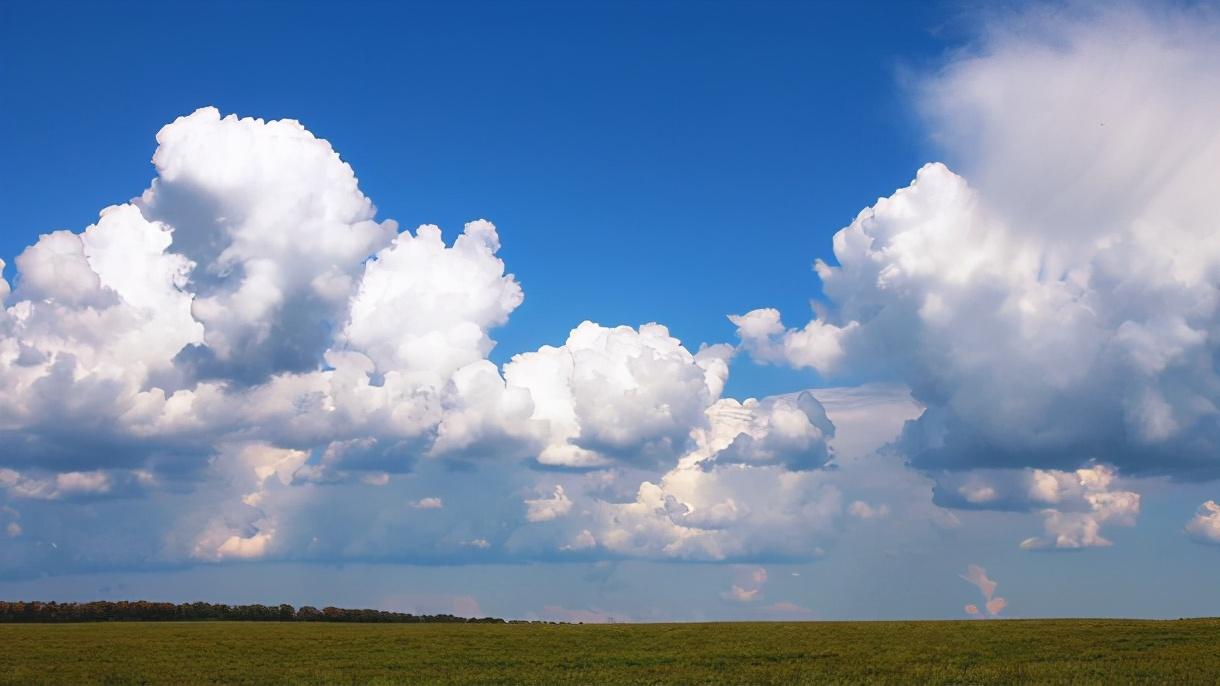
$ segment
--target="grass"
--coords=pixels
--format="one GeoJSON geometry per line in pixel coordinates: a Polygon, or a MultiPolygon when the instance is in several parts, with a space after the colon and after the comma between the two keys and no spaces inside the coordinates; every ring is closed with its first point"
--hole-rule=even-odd
{"type": "Polygon", "coordinates": [[[1083,620],[1028,620],[939,622],[848,622],[622,625],[508,625],[251,623],[235,622],[0,625],[0,683],[180,683],[442,683],[446,684],[663,683],[902,683],[958,684],[1025,683],[1220,683],[1220,619],[1169,621],[1083,620]]]}

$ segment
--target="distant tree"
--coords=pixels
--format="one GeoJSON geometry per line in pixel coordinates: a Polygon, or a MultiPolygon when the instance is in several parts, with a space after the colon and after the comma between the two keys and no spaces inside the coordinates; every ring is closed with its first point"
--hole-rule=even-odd
{"type": "Polygon", "coordinates": [[[29,622],[182,621],[305,621],[387,623],[439,622],[448,623],[505,623],[501,618],[463,618],[448,614],[432,615],[417,615],[370,609],[347,609],[329,606],[321,610],[311,606],[303,606],[297,610],[290,604],[271,606],[258,604],[248,605],[231,605],[199,602],[178,604],[140,600],[136,601],[100,601],[84,603],[30,602],[0,602],[0,623],[29,622]]]}

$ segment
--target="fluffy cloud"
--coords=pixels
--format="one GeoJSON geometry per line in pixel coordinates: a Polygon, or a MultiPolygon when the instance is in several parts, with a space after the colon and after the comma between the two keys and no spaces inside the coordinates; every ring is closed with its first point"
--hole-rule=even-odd
{"type": "MultiPolygon", "coordinates": [[[[489,221],[471,221],[449,244],[435,225],[401,232],[361,193],[354,172],[329,145],[296,122],[223,117],[210,107],[179,119],[159,132],[155,181],[133,202],[108,208],[84,232],[50,232],[15,258],[16,277],[0,282],[0,488],[24,515],[7,516],[6,569],[64,569],[51,541],[107,564],[269,559],[476,560],[617,557],[705,560],[813,559],[844,529],[843,517],[878,520],[894,538],[915,518],[953,520],[942,508],[1002,510],[1041,516],[1045,534],[1025,541],[1026,548],[1081,548],[1108,544],[1103,528],[1134,523],[1141,501],[1120,476],[1218,477],[1220,379],[1215,372],[1220,250],[1207,184],[1220,170],[1215,51],[1195,32],[1135,14],[1106,14],[1094,25],[1034,26],[1029,39],[997,34],[928,83],[923,104],[966,178],[937,163],[922,168],[911,185],[869,207],[834,238],[834,259],[816,264],[826,299],[811,322],[792,330],[768,307],[734,317],[743,349],[760,360],[878,384],[742,400],[722,398],[733,348],[683,345],[662,324],[611,327],[585,321],[556,344],[516,355],[502,369],[489,360],[494,333],[523,301],[522,289],[499,256],[500,234],[489,221]],[[112,550],[89,538],[95,507],[140,521],[112,550]],[[1113,63],[1133,74],[1124,88],[1106,86],[1113,63]],[[876,454],[908,418],[895,453],[876,454]],[[1064,130],[1043,128],[1042,110],[1064,130]]],[[[1215,510],[1206,503],[1186,530],[1200,540],[1210,540],[1215,510]]],[[[756,600],[763,583],[737,582],[739,599],[756,600]]],[[[1003,602],[986,591],[981,613],[996,614],[1003,602]]]]}
{"type": "Polygon", "coordinates": [[[673,461],[688,448],[691,431],[705,424],[704,411],[718,398],[727,376],[727,349],[721,346],[692,354],[660,324],[646,324],[637,330],[624,326],[608,328],[586,321],[572,331],[563,347],[545,346],[535,352],[516,355],[503,369],[508,386],[528,389],[535,405],[532,419],[546,425],[546,443],[537,460],[542,464],[571,467],[600,467],[623,461],[652,466],[673,461]]]}
{"type": "Polygon", "coordinates": [[[1138,493],[1119,489],[1114,468],[1097,464],[1072,471],[1046,470],[1041,469],[949,471],[934,473],[934,501],[941,506],[971,510],[996,510],[1020,512],[1036,512],[1042,516],[1045,536],[1025,539],[1020,546],[1026,549],[1073,549],[1107,546],[1112,543],[1100,534],[1102,524],[1133,526],[1140,511],[1141,498],[1138,493]]]}
{"type": "Polygon", "coordinates": [[[366,264],[342,337],[347,346],[366,353],[380,373],[395,372],[426,377],[437,386],[463,366],[484,359],[494,345],[487,333],[490,328],[506,323],[509,314],[523,301],[523,292],[513,277],[504,275],[504,263],[494,256],[500,246],[496,228],[488,221],[469,222],[452,247],[446,247],[437,226],[421,226],[415,235],[403,232],[366,264]]]}
{"type": "Polygon", "coordinates": [[[832,458],[827,441],[834,436],[834,428],[823,407],[809,391],[791,396],[780,396],[741,402],[731,399],[721,400],[708,410],[710,421],[710,435],[701,436],[704,453],[697,453],[689,459],[701,459],[705,464],[782,465],[791,470],[809,469],[823,466],[832,458]]]}
{"type": "Polygon", "coordinates": [[[173,359],[180,349],[202,339],[202,328],[190,315],[191,297],[182,291],[192,264],[180,256],[166,252],[172,240],[168,227],[145,220],[134,206],[124,205],[105,209],[97,223],[78,235],[62,230],[43,236],[18,257],[18,288],[10,296],[0,330],[0,384],[6,389],[0,400],[0,444],[16,463],[36,463],[43,468],[66,467],[76,470],[100,467],[95,460],[109,452],[125,454],[132,448],[119,446],[123,427],[147,386],[173,374],[173,359]],[[111,446],[111,451],[92,452],[83,447],[88,444],[111,446]]]}
{"type": "Polygon", "coordinates": [[[691,432],[691,447],[674,465],[657,479],[647,478],[625,494],[632,472],[621,469],[595,471],[573,480],[553,497],[528,502],[532,519],[543,520],[558,506],[567,514],[565,526],[557,532],[559,549],[571,552],[599,549],[623,556],[666,559],[729,560],[775,554],[798,559],[816,556],[817,542],[832,535],[843,509],[841,491],[831,470],[822,469],[833,454],[826,441],[835,433],[823,407],[811,393],[743,401],[721,400],[705,410],[705,424],[691,432]]]}
{"type": "Polygon", "coordinates": [[[544,442],[528,389],[509,386],[486,356],[494,344],[487,333],[523,301],[520,287],[498,258],[499,236],[490,222],[472,221],[448,247],[435,226],[399,234],[393,221],[375,222],[373,204],[359,191],[353,172],[328,145],[295,122],[239,119],[206,107],[161,129],[154,161],[159,176],[135,202],[103,209],[98,222],[80,233],[55,230],[17,256],[15,289],[0,279],[0,485],[9,498],[55,501],[129,497],[168,488],[209,493],[218,500],[209,519],[182,512],[164,525],[186,527],[160,555],[211,559],[265,557],[298,531],[289,514],[301,511],[299,500],[280,493],[355,478],[374,487],[389,484],[389,473],[408,471],[418,459],[469,459],[491,454],[515,458],[537,453],[544,442]]]}
{"type": "Polygon", "coordinates": [[[553,494],[549,497],[544,497],[536,499],[527,499],[525,503],[527,507],[526,519],[530,522],[540,522],[553,520],[567,515],[572,507],[572,502],[566,495],[561,485],[556,485],[553,494]]]}
{"type": "MultiPolygon", "coordinates": [[[[471,221],[450,245],[434,225],[399,233],[394,221],[378,221],[351,168],[331,148],[297,122],[242,119],[205,108],[165,126],[157,135],[156,179],[136,201],[105,209],[93,227],[47,234],[17,257],[15,288],[0,280],[0,486],[6,499],[54,507],[62,522],[87,522],[84,502],[132,502],[148,511],[128,536],[129,549],[93,553],[119,564],[124,557],[164,562],[272,559],[384,558],[469,559],[494,549],[508,555],[590,554],[597,550],[642,557],[725,559],[782,549],[807,556],[811,546],[784,534],[788,526],[828,532],[841,509],[839,494],[819,470],[834,458],[828,442],[836,433],[822,406],[809,393],[747,401],[721,399],[733,348],[724,344],[690,350],[660,325],[606,327],[585,321],[562,344],[516,355],[502,370],[486,358],[495,344],[490,335],[524,301],[521,288],[497,255],[501,240],[494,224],[471,221]],[[537,468],[568,468],[564,477],[528,486],[537,468]],[[403,493],[417,487],[438,494],[411,501],[403,493]],[[422,471],[430,475],[415,484],[393,475],[422,471]]],[[[59,539],[79,552],[95,543],[83,534],[59,539]]]]}
{"type": "Polygon", "coordinates": [[[1185,531],[1195,540],[1203,543],[1220,544],[1220,503],[1210,500],[1202,504],[1195,515],[1188,523],[1185,531]]]}
{"type": "Polygon", "coordinates": [[[196,297],[191,312],[203,326],[206,345],[190,349],[188,357],[201,376],[256,383],[277,372],[313,370],[329,343],[332,322],[341,322],[366,258],[393,240],[398,229],[394,222],[374,222],[376,208],[360,191],[353,171],[330,146],[293,120],[269,121],[230,115],[222,118],[216,108],[203,108],[164,127],[157,135],[158,148],[152,159],[159,176],[136,202],[146,218],[174,227],[174,250],[196,264],[190,288],[196,297]]]}
{"type": "Polygon", "coordinates": [[[1084,547],[1108,543],[1098,532],[1102,522],[1130,523],[1139,509],[1137,494],[1084,485],[1080,470],[1100,460],[1126,475],[1166,475],[1180,480],[1220,477],[1220,378],[1213,362],[1220,349],[1220,240],[1214,210],[1214,180],[1220,173],[1220,43],[1185,17],[1093,8],[1045,17],[1035,11],[1019,18],[1020,30],[991,32],[976,50],[958,57],[925,86],[923,103],[943,147],[961,163],[972,183],[938,162],[921,168],[912,184],[866,209],[833,238],[834,262],[819,260],[815,266],[828,302],[804,328],[788,329],[775,309],[760,309],[733,318],[744,348],[759,360],[815,369],[821,374],[898,380],[908,385],[926,411],[905,430],[900,446],[913,465],[937,478],[939,502],[955,507],[1020,510],[1061,497],[1073,501],[1074,509],[1045,508],[1046,538],[1027,540],[1027,547],[1084,547]],[[1034,480],[1051,491],[1043,501],[1028,492],[1034,480]],[[1058,487],[1077,494],[1055,496],[1058,487]]]}

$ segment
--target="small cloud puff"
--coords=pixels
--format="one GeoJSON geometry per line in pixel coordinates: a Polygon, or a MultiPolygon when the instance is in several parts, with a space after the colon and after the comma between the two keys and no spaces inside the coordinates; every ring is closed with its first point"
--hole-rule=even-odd
{"type": "Polygon", "coordinates": [[[960,577],[978,588],[984,599],[983,610],[974,604],[967,604],[964,609],[968,615],[979,617],[986,616],[995,617],[1006,607],[1007,602],[1004,598],[994,595],[996,588],[998,584],[988,577],[985,569],[977,565],[970,564],[965,574],[960,575],[960,577]]]}
{"type": "Polygon", "coordinates": [[[1220,545],[1220,504],[1212,500],[1208,500],[1199,507],[1197,513],[1187,524],[1186,531],[1191,538],[1199,542],[1220,545]]]}

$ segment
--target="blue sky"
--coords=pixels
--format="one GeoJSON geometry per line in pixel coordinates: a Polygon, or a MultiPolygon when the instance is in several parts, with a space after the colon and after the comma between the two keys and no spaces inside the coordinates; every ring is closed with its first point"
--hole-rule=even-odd
{"type": "MultiPolygon", "coordinates": [[[[103,206],[126,201],[148,183],[157,128],[205,104],[243,116],[298,119],[341,152],[382,214],[406,225],[435,222],[452,235],[470,218],[492,218],[505,236],[503,257],[528,291],[525,303],[499,333],[495,359],[551,342],[584,319],[632,325],[659,320],[690,344],[727,340],[733,329],[723,315],[766,305],[799,312],[815,284],[809,267],[814,256],[829,257],[829,237],[872,200],[906,183],[930,153],[903,85],[904,75],[935,63],[967,22],[952,4],[882,3],[857,9],[821,3],[707,3],[694,13],[686,3],[570,4],[361,3],[342,12],[327,3],[223,3],[181,3],[152,12],[138,4],[6,3],[3,88],[13,106],[4,108],[3,186],[15,209],[3,219],[0,253],[11,258],[42,232],[89,225],[103,206]]],[[[803,384],[751,369],[730,381],[743,394],[796,390],[803,384]]]]}
{"type": "Polygon", "coordinates": [[[0,198],[0,306],[0,489],[0,596],[315,603],[585,620],[961,617],[1099,615],[1178,616],[1220,612],[1214,569],[1220,554],[1220,442],[1216,226],[1207,191],[1220,176],[1217,8],[1209,5],[1152,6],[766,3],[7,3],[0,7],[0,198]],[[963,576],[972,564],[999,583],[995,605],[963,576]],[[422,223],[441,226],[444,244],[410,234],[422,223]]]}

